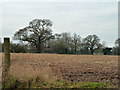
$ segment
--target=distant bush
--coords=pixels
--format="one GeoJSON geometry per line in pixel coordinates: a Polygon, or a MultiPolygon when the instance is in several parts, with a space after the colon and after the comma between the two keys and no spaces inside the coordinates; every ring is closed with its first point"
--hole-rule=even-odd
{"type": "Polygon", "coordinates": [[[26,45],[14,44],[11,43],[10,50],[12,53],[26,53],[28,51],[26,45]]]}

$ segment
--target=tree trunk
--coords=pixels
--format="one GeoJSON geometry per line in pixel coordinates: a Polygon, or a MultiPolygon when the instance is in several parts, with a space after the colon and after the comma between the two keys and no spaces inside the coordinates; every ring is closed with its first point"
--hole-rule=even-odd
{"type": "Polygon", "coordinates": [[[37,53],[41,53],[41,45],[38,45],[37,49],[37,53]]]}
{"type": "Polygon", "coordinates": [[[37,48],[37,53],[41,53],[41,41],[39,36],[39,38],[37,48]]]}
{"type": "Polygon", "coordinates": [[[77,44],[75,41],[75,48],[74,52],[75,50],[74,54],[76,54],[77,48],[76,44],[77,44]]]}
{"type": "Polygon", "coordinates": [[[94,51],[92,48],[91,53],[93,56],[94,51]]]}

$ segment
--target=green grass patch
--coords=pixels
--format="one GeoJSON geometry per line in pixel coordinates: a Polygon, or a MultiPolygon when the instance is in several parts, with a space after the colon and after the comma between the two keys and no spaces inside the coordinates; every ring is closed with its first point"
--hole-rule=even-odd
{"type": "Polygon", "coordinates": [[[48,83],[40,80],[35,80],[31,79],[27,81],[19,81],[16,79],[12,79],[3,83],[3,89],[8,88],[108,88],[109,86],[109,85],[104,83],[90,82],[74,82],[66,81],[58,80],[52,83],[48,83]]]}

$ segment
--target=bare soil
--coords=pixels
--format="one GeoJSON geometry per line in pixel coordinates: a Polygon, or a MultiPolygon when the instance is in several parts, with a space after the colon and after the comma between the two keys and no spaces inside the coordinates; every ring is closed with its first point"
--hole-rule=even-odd
{"type": "MultiPolygon", "coordinates": [[[[14,76],[18,77],[22,79],[35,77],[40,76],[41,76],[41,78],[45,80],[52,81],[55,76],[56,76],[59,78],[63,78],[64,80],[68,80],[74,82],[101,82],[106,83],[111,85],[111,87],[117,87],[118,83],[118,56],[106,55],[70,55],[52,54],[42,54],[24,53],[11,53],[11,64],[10,71],[9,73],[14,76]]],[[[3,61],[4,63],[4,55],[2,54],[3,61]]]]}

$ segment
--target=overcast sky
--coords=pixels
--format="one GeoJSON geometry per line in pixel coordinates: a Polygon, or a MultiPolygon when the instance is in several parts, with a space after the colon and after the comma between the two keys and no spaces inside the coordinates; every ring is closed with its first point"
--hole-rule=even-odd
{"type": "Polygon", "coordinates": [[[53,23],[53,24],[52,28],[54,33],[68,32],[75,33],[79,34],[82,38],[86,37],[88,35],[96,34],[101,40],[101,42],[106,41],[107,45],[109,46],[113,46],[115,41],[118,37],[118,3],[116,2],[43,2],[45,3],[39,2],[9,2],[5,2],[3,3],[2,4],[2,17],[1,15],[2,21],[2,37],[6,37],[7,36],[12,37],[16,31],[20,30],[19,29],[24,27],[28,25],[29,21],[33,20],[34,19],[50,19],[53,23]]]}

